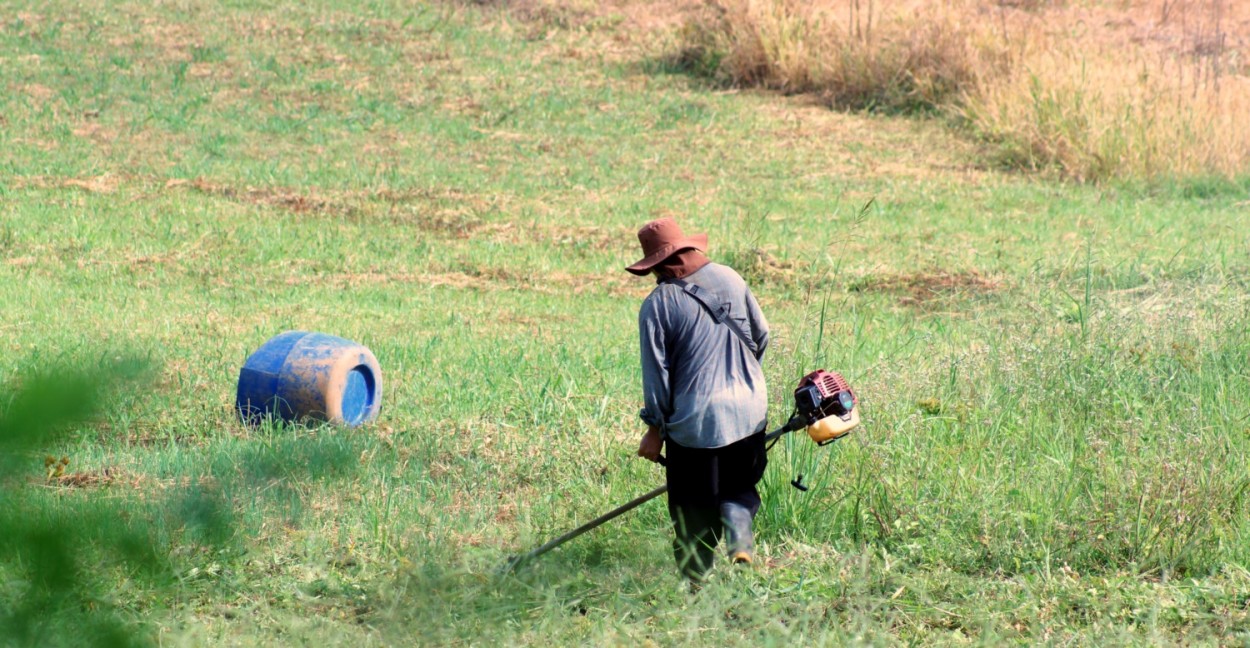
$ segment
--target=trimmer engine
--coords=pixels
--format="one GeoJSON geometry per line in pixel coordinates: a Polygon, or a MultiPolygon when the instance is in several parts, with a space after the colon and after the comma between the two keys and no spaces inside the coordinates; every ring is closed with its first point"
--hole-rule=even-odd
{"type": "Polygon", "coordinates": [[[806,425],[809,436],[821,446],[844,436],[859,424],[860,420],[855,396],[848,383],[839,373],[818,370],[804,376],[794,394],[798,416],[806,425]]]}

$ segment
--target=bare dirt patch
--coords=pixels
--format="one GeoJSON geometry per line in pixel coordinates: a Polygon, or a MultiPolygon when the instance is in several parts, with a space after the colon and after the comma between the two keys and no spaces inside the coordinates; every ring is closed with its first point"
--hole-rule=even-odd
{"type": "Polygon", "coordinates": [[[577,294],[602,292],[610,295],[642,299],[653,286],[650,281],[640,280],[623,272],[596,274],[578,274],[562,272],[527,273],[489,267],[460,271],[422,272],[368,270],[359,272],[324,273],[311,274],[298,271],[285,278],[284,283],[290,286],[303,286],[310,285],[349,288],[395,284],[422,285],[426,287],[486,292],[497,291],[523,291],[544,294],[577,294]]]}
{"type": "Polygon", "coordinates": [[[275,188],[256,188],[252,187],[240,188],[215,183],[202,179],[191,180],[176,179],[165,182],[165,189],[186,187],[203,194],[220,197],[237,202],[272,206],[299,214],[314,212],[330,215],[345,216],[356,216],[356,210],[352,207],[314,196],[275,188]]]}
{"type": "Polygon", "coordinates": [[[163,53],[165,58],[170,60],[187,61],[192,60],[192,51],[196,48],[203,46],[203,38],[197,29],[188,24],[160,22],[153,18],[147,18],[142,21],[141,33],[149,42],[163,53]]]}
{"type": "Polygon", "coordinates": [[[55,95],[55,91],[44,85],[36,83],[23,85],[20,89],[21,93],[42,102],[50,99],[55,95]]]}
{"type": "Polygon", "coordinates": [[[355,191],[328,193],[303,192],[277,187],[238,187],[216,183],[202,178],[193,180],[177,179],[167,181],[164,186],[168,190],[182,188],[243,204],[267,206],[298,214],[353,219],[380,219],[399,224],[413,225],[419,230],[455,238],[468,238],[485,225],[484,215],[500,208],[499,199],[490,199],[449,188],[440,189],[355,191]]]}
{"type": "Polygon", "coordinates": [[[117,134],[115,130],[108,128],[95,121],[85,121],[71,131],[74,136],[90,140],[98,144],[106,144],[112,142],[117,138],[117,134]]]}
{"type": "Polygon", "coordinates": [[[90,193],[111,193],[117,190],[123,178],[115,174],[105,174],[100,176],[83,178],[59,178],[54,176],[36,175],[21,177],[13,180],[13,188],[18,189],[29,189],[74,188],[90,193]]]}
{"type": "Polygon", "coordinates": [[[999,280],[988,277],[976,271],[966,271],[954,273],[939,270],[905,274],[866,277],[852,284],[849,289],[854,292],[877,292],[897,295],[900,305],[929,309],[937,307],[940,303],[953,298],[972,297],[994,293],[1003,288],[1003,283],[999,280]]]}
{"type": "Polygon", "coordinates": [[[68,488],[85,488],[105,486],[113,483],[115,477],[114,472],[110,467],[97,470],[73,472],[60,475],[55,477],[50,480],[51,485],[68,488]]]}
{"type": "Polygon", "coordinates": [[[77,188],[90,193],[110,194],[116,192],[122,179],[117,176],[112,174],[105,174],[100,176],[80,179],[68,179],[62,182],[60,186],[77,188]]]}
{"type": "Polygon", "coordinates": [[[24,256],[20,257],[14,257],[5,260],[5,263],[13,267],[24,267],[33,265],[37,263],[38,259],[32,256],[24,256]]]}
{"type": "Polygon", "coordinates": [[[593,225],[582,226],[552,223],[526,223],[520,226],[515,222],[485,223],[479,230],[479,234],[488,236],[493,240],[501,243],[518,244],[538,244],[555,248],[576,248],[599,252],[631,249],[635,246],[634,231],[631,227],[609,227],[593,225]]]}

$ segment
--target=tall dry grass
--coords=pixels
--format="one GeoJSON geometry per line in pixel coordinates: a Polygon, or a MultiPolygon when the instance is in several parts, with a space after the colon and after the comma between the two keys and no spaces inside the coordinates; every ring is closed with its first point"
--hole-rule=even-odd
{"type": "Polygon", "coordinates": [[[684,32],[689,56],[701,57],[716,68],[712,71],[734,84],[764,87],[792,93],[819,92],[834,106],[853,109],[911,110],[939,107],[973,82],[984,70],[1003,68],[1008,51],[995,42],[984,38],[974,16],[945,11],[932,14],[927,20],[916,20],[916,13],[900,7],[888,12],[856,1],[810,2],[802,0],[716,0],[709,3],[709,10],[684,32]]]}
{"type": "Polygon", "coordinates": [[[1195,44],[1166,48],[1108,38],[1076,38],[1063,34],[1038,32],[1025,35],[1017,62],[1002,74],[986,75],[965,92],[957,109],[976,133],[994,144],[997,159],[1010,167],[1032,169],[1055,168],[1076,179],[1087,180],[1127,177],[1152,179],[1211,175],[1234,177],[1250,172],[1250,79],[1236,64],[1236,53],[1225,48],[1204,50],[1195,44]]]}
{"type": "Polygon", "coordinates": [[[1127,0],[1112,2],[1065,3],[1042,0],[878,0],[710,0],[707,12],[684,30],[685,61],[734,85],[763,87],[790,93],[817,93],[833,107],[907,112],[938,111],[951,115],[990,145],[992,158],[1008,167],[1052,171],[1081,181],[1206,176],[1239,177],[1250,172],[1250,67],[1244,58],[1250,38],[1250,9],[1225,0],[1127,0]]]}

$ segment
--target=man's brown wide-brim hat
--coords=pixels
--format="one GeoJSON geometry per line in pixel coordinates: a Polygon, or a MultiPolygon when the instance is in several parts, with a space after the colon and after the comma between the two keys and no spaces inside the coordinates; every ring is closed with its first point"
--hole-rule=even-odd
{"type": "Polygon", "coordinates": [[[707,252],[707,234],[697,234],[686,236],[674,219],[666,217],[650,221],[640,229],[637,234],[644,255],[643,259],[627,267],[626,270],[636,275],[642,276],[648,274],[652,268],[670,256],[683,250],[692,248],[707,252]]]}

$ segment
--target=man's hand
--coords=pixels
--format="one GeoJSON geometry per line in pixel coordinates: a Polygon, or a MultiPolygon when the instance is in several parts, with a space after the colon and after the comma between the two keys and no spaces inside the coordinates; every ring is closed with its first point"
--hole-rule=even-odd
{"type": "Polygon", "coordinates": [[[658,428],[654,426],[649,426],[642,438],[637,452],[638,456],[643,457],[653,462],[657,462],[661,451],[663,442],[658,428]]]}

